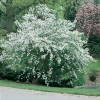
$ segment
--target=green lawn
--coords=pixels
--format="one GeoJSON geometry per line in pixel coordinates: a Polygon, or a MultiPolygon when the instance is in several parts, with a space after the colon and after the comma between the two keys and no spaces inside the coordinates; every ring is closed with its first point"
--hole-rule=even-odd
{"type": "Polygon", "coordinates": [[[100,59],[96,59],[96,62],[92,62],[88,64],[90,65],[87,66],[87,73],[91,72],[92,71],[100,71],[100,59]]]}
{"type": "Polygon", "coordinates": [[[41,86],[37,86],[30,84],[25,84],[13,82],[5,80],[0,80],[0,86],[3,86],[10,87],[23,89],[34,90],[40,91],[51,92],[61,93],[72,94],[84,95],[91,96],[100,96],[100,90],[85,89],[81,89],[67,88],[63,88],[51,87],[41,86]]]}

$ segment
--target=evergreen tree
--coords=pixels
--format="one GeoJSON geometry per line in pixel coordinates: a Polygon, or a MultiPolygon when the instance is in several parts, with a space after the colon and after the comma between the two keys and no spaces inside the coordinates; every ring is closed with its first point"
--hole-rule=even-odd
{"type": "Polygon", "coordinates": [[[75,17],[81,2],[81,0],[65,0],[66,5],[65,9],[64,18],[67,20],[74,21],[75,19],[75,17]]]}

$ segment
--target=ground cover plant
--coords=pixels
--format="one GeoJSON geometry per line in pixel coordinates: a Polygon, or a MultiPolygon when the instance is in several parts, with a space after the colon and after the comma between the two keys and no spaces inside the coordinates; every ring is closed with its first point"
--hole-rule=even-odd
{"type": "Polygon", "coordinates": [[[21,73],[18,78],[18,79],[23,81],[27,81],[27,82],[31,80],[32,83],[38,83],[38,79],[42,79],[45,80],[45,84],[47,85],[51,82],[56,82],[60,84],[62,80],[69,80],[69,84],[73,85],[73,80],[77,78],[77,74],[80,73],[84,73],[86,68],[86,67],[83,66],[87,66],[88,62],[93,61],[93,58],[89,55],[88,50],[87,48],[83,49],[83,45],[87,42],[86,39],[82,39],[82,37],[83,33],[79,33],[78,31],[72,31],[75,26],[75,21],[73,24],[69,21],[62,19],[59,17],[59,13],[54,10],[48,8],[44,5],[41,4],[35,7],[30,7],[29,12],[22,17],[22,20],[18,21],[18,20],[15,22],[18,28],[16,33],[11,33],[7,36],[8,40],[1,40],[1,46],[3,49],[2,55],[0,57],[2,62],[6,62],[8,66],[5,67],[10,68],[11,68],[16,71],[21,71],[21,73]]]}

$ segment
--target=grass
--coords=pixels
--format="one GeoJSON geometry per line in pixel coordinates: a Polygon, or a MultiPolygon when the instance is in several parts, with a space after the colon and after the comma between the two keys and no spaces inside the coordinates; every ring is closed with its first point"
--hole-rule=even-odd
{"type": "Polygon", "coordinates": [[[96,62],[92,62],[88,64],[90,65],[87,66],[87,73],[90,73],[92,71],[100,71],[100,59],[96,59],[96,62]]]}
{"type": "Polygon", "coordinates": [[[100,90],[85,89],[81,89],[71,88],[62,88],[54,87],[40,86],[36,86],[32,84],[18,83],[10,81],[4,80],[0,80],[0,86],[3,86],[16,88],[23,89],[34,90],[48,92],[50,92],[62,93],[71,94],[83,95],[92,96],[100,96],[100,90]]]}

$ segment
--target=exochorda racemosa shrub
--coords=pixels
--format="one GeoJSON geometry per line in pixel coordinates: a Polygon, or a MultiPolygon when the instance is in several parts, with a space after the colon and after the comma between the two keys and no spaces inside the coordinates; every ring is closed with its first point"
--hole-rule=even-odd
{"type": "MultiPolygon", "coordinates": [[[[60,85],[61,80],[63,80],[64,76],[67,76],[67,78],[77,78],[77,73],[81,73],[86,71],[86,67],[85,67],[89,61],[93,61],[93,58],[89,55],[88,50],[87,48],[83,49],[83,45],[87,42],[86,40],[82,40],[82,37],[83,33],[79,33],[78,31],[69,31],[71,30],[75,27],[75,23],[76,22],[72,23],[69,21],[60,18],[56,16],[57,12],[54,10],[48,8],[44,5],[40,4],[39,5],[34,8],[35,7],[30,7],[29,12],[23,16],[23,20],[19,21],[18,20],[15,22],[18,28],[16,33],[10,33],[8,36],[7,34],[8,40],[2,40],[1,43],[2,43],[1,47],[4,48],[3,53],[2,51],[2,56],[0,56],[0,60],[3,62],[9,63],[7,67],[9,67],[17,71],[18,70],[22,70],[22,71],[21,75],[19,75],[19,79],[25,77],[25,80],[28,81],[31,79],[33,83],[37,82],[39,78],[44,79],[46,84],[49,85],[49,82],[58,82],[60,85]],[[23,77],[20,76],[24,75],[23,77]]],[[[72,83],[71,80],[70,83],[72,83]]]]}

